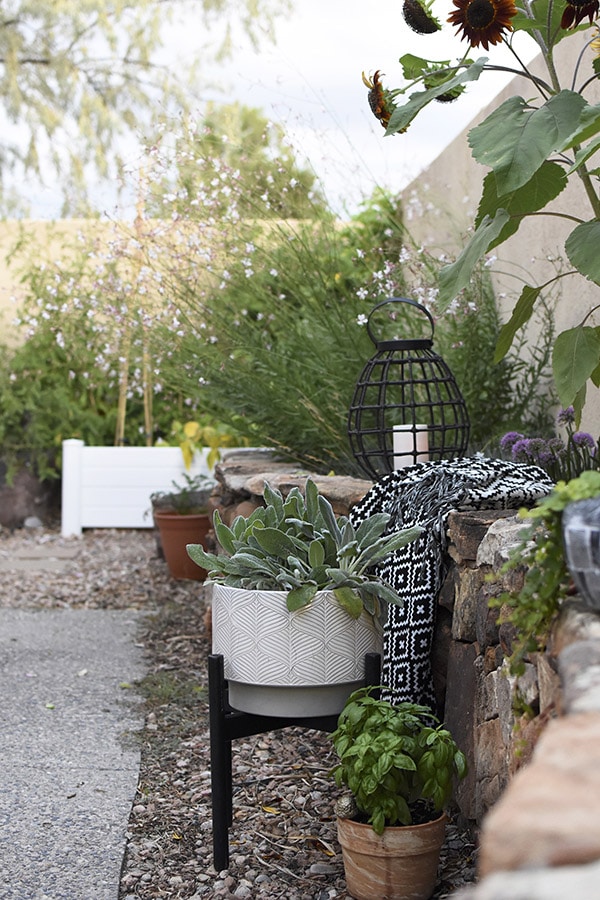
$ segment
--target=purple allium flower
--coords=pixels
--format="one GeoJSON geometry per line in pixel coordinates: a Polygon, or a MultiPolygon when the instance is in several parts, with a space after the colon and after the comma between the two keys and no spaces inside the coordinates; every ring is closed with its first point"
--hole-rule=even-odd
{"type": "Polygon", "coordinates": [[[589,449],[593,453],[596,448],[596,443],[591,434],[583,432],[577,432],[572,435],[572,441],[575,446],[589,449]]]}
{"type": "Polygon", "coordinates": [[[501,438],[500,442],[500,446],[503,451],[511,450],[516,442],[521,440],[525,437],[523,434],[513,431],[507,433],[501,438]]]}
{"type": "Polygon", "coordinates": [[[573,424],[575,420],[575,413],[573,405],[563,409],[558,413],[557,418],[557,424],[562,425],[566,425],[573,424]]]}
{"type": "Polygon", "coordinates": [[[513,443],[511,452],[512,458],[515,462],[530,462],[529,447],[530,443],[530,439],[526,438],[521,438],[513,443]]]}
{"type": "Polygon", "coordinates": [[[512,457],[514,461],[528,463],[540,463],[544,454],[547,453],[547,442],[541,438],[527,438],[516,441],[513,445],[512,450],[512,457]]]}
{"type": "Polygon", "coordinates": [[[565,445],[561,439],[557,437],[553,437],[548,440],[547,445],[549,451],[554,459],[559,459],[564,458],[567,452],[565,445]]]}
{"type": "Polygon", "coordinates": [[[543,466],[555,463],[565,454],[565,448],[561,441],[557,439],[550,439],[539,449],[538,456],[538,462],[543,466]]]}

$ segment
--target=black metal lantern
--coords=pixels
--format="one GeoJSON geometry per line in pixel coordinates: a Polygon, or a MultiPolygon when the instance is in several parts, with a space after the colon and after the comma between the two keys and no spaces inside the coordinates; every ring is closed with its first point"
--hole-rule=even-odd
{"type": "Polygon", "coordinates": [[[469,435],[469,421],[466,405],[453,375],[444,360],[432,350],[434,325],[431,315],[425,307],[411,299],[394,297],[377,304],[372,310],[367,323],[368,334],[378,351],[366,364],[357,382],[348,417],[348,436],[353,453],[360,466],[370,477],[375,478],[421,461],[462,457],[466,451],[469,435]],[[376,340],[371,327],[373,314],[387,304],[403,304],[415,308],[428,318],[431,329],[430,338],[376,340]]]}

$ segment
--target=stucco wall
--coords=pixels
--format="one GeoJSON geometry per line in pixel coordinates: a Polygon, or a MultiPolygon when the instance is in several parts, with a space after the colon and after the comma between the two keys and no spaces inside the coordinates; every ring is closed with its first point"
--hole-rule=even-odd
{"type": "Polygon", "coordinates": [[[94,220],[85,220],[74,219],[57,221],[13,220],[0,221],[0,332],[2,341],[14,339],[14,331],[11,323],[17,314],[19,298],[23,296],[23,288],[20,283],[23,267],[28,261],[45,259],[49,261],[66,256],[72,256],[78,245],[78,234],[91,228],[97,228],[99,223],[94,220]]]}

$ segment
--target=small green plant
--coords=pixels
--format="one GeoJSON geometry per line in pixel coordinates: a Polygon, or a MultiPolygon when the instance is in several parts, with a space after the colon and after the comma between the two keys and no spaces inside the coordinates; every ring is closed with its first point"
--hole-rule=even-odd
{"type": "Polygon", "coordinates": [[[165,512],[175,512],[182,515],[187,515],[201,513],[207,513],[209,497],[215,485],[215,481],[211,478],[202,474],[192,477],[184,473],[184,484],[172,481],[172,491],[154,492],[150,497],[153,509],[159,509],[165,512]]]}
{"type": "Polygon", "coordinates": [[[516,675],[524,673],[524,660],[529,653],[544,649],[553,620],[570,588],[571,581],[564,555],[562,535],[562,514],[567,505],[575,501],[594,497],[600,494],[600,471],[587,471],[569,482],[559,481],[549,495],[541,500],[530,510],[520,510],[520,517],[531,519],[532,523],[526,531],[520,544],[513,549],[507,562],[500,570],[502,574],[521,566],[526,568],[523,587],[517,594],[505,593],[489,602],[492,607],[508,607],[510,611],[502,620],[510,622],[515,627],[517,635],[513,645],[513,651],[508,659],[511,673],[516,675]]]}
{"type": "Polygon", "coordinates": [[[442,811],[450,798],[454,777],[462,778],[466,773],[466,758],[458,748],[449,731],[442,726],[428,707],[406,702],[395,705],[371,696],[373,689],[366,687],[351,694],[338,720],[338,726],[331,737],[340,761],[332,771],[338,786],[346,785],[352,793],[359,813],[367,819],[377,834],[381,834],[386,826],[411,824],[414,820],[411,808],[419,801],[427,800],[430,811],[442,811]]]}
{"type": "Polygon", "coordinates": [[[293,611],[306,607],[320,590],[332,590],[341,606],[356,620],[364,610],[384,624],[388,604],[401,602],[396,592],[370,572],[373,566],[417,537],[423,530],[418,526],[385,535],[390,516],[380,512],[367,519],[356,529],[345,515],[336,517],[330,502],[320,494],[314,482],[308,478],[304,496],[295,486],[284,500],[281,492],[265,484],[264,495],[266,506],[257,508],[247,519],[239,515],[228,528],[215,510],[213,521],[215,534],[225,554],[208,553],[201,545],[188,545],[188,552],[193,561],[208,571],[211,580],[237,588],[287,591],[287,609],[293,611]]]}

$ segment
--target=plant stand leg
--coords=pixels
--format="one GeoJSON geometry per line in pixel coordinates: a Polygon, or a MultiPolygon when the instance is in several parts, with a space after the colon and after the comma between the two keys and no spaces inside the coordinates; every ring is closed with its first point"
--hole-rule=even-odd
{"type": "MultiPolygon", "coordinates": [[[[233,820],[232,755],[232,741],[237,738],[266,733],[275,730],[296,726],[331,732],[337,727],[338,716],[304,717],[287,717],[261,716],[242,712],[231,708],[228,703],[227,684],[224,677],[224,660],[221,654],[210,654],[208,659],[210,732],[211,789],[212,799],[213,853],[215,870],[221,871],[229,867],[229,828],[233,820]]],[[[376,653],[368,653],[365,657],[365,685],[378,685],[380,681],[381,657],[376,653]]]]}
{"type": "Polygon", "coordinates": [[[232,821],[232,796],[231,741],[227,739],[224,665],[222,656],[210,654],[208,661],[209,686],[210,736],[211,788],[213,840],[213,851],[215,868],[219,871],[227,868],[229,859],[228,842],[228,829],[232,821]]]}

